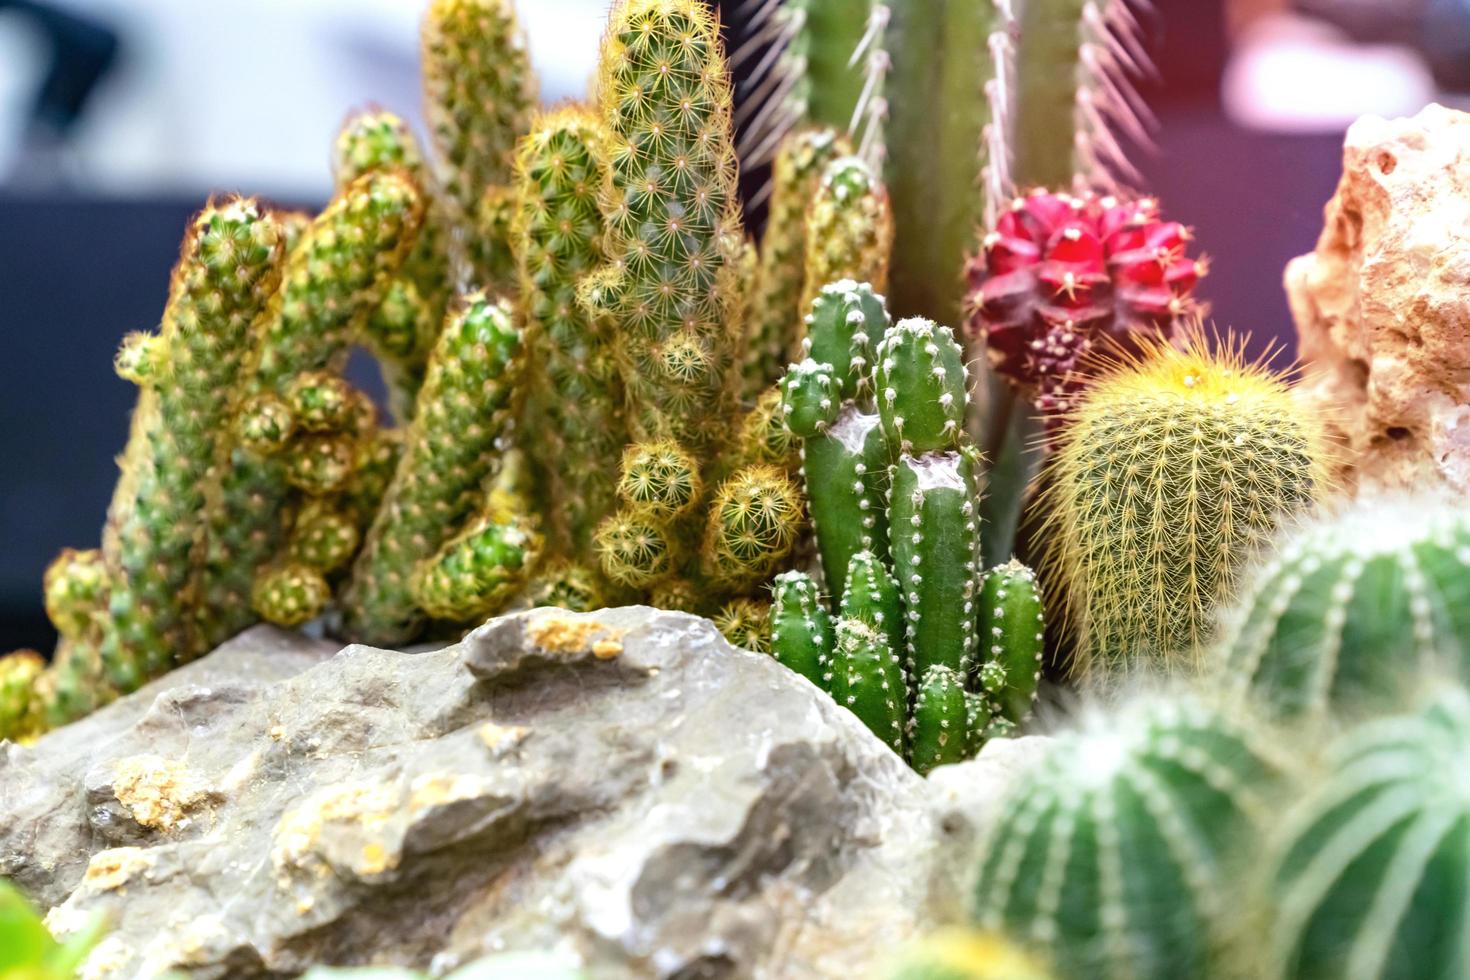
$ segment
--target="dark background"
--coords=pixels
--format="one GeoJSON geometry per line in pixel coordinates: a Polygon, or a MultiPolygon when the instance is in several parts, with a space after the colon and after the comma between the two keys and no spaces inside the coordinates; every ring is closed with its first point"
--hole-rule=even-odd
{"type": "MultiPolygon", "coordinates": [[[[88,195],[85,188],[26,195],[0,190],[0,455],[0,651],[21,645],[49,649],[54,637],[40,605],[41,571],[60,547],[94,545],[115,478],[114,456],[123,446],[135,391],[112,373],[111,357],[123,333],[156,325],[186,219],[202,202],[196,199],[111,200],[88,195]]],[[[1148,21],[1160,79],[1143,87],[1159,118],[1156,150],[1137,156],[1150,190],[1162,200],[1166,216],[1195,226],[1199,249],[1212,257],[1212,272],[1199,288],[1219,324],[1290,342],[1291,328],[1280,283],[1285,261],[1312,248],[1320,226],[1321,210],[1336,183],[1341,136],[1268,134],[1239,129],[1222,116],[1217,93],[1226,51],[1221,3],[1168,0],[1148,21]]],[[[739,8],[726,10],[726,20],[739,29],[739,8]]]]}

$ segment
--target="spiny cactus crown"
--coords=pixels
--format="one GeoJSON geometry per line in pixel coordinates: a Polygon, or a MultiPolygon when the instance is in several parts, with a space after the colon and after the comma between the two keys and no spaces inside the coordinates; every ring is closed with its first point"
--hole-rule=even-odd
{"type": "Polygon", "coordinates": [[[968,375],[963,353],[951,329],[921,318],[903,319],[887,332],[877,349],[874,382],[878,411],[891,451],[914,454],[956,448],[961,444],[966,410],[969,402],[968,375]]]}

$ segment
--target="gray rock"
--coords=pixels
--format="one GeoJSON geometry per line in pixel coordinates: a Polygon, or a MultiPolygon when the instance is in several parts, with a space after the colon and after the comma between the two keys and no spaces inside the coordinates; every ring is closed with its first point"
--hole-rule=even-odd
{"type": "Polygon", "coordinates": [[[824,694],[768,657],[731,648],[704,619],[636,607],[582,615],[544,609],[497,619],[444,650],[410,654],[351,645],[339,652],[276,630],[253,630],[196,664],[30,747],[0,746],[0,870],[48,906],[53,930],[69,931],[98,909],[110,912],[117,927],[89,961],[90,976],[149,976],[174,967],[201,978],[290,976],[315,964],[402,964],[443,971],[500,949],[557,949],[576,955],[597,978],[859,977],[907,939],[960,915],[974,844],[996,796],[1035,740],[989,746],[979,760],[920,778],[824,694]]]}

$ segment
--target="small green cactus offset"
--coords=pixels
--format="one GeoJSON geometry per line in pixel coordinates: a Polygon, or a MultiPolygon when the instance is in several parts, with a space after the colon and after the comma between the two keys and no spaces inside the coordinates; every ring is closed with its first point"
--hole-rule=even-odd
{"type": "Polygon", "coordinates": [[[833,651],[835,639],[832,620],[820,596],[815,582],[806,573],[793,570],[776,576],[773,585],[773,601],[770,608],[769,631],[773,656],[784,665],[825,690],[828,683],[825,677],[833,651]]]}
{"type": "Polygon", "coordinates": [[[1355,713],[1397,703],[1401,678],[1415,674],[1411,667],[1440,670],[1447,675],[1470,678],[1470,518],[1456,503],[1431,496],[1384,497],[1367,496],[1340,514],[1289,532],[1277,549],[1243,584],[1239,601],[1225,614],[1217,661],[1223,682],[1286,717],[1319,717],[1328,713],[1355,713]]]}
{"type": "Polygon", "coordinates": [[[496,508],[489,508],[415,569],[410,585],[412,594],[419,608],[431,618],[461,623],[478,621],[499,610],[505,602],[525,586],[529,571],[540,549],[537,535],[526,527],[523,521],[513,519],[496,508]]]}
{"type": "Polygon", "coordinates": [[[919,679],[909,726],[910,762],[922,776],[942,764],[962,761],[970,755],[969,718],[963,678],[957,671],[943,664],[934,664],[919,679]]]}
{"type": "Polygon", "coordinates": [[[837,703],[848,708],[881,740],[901,756],[904,752],[904,738],[907,715],[908,690],[903,667],[897,651],[891,648],[884,634],[862,620],[843,620],[837,621],[831,668],[830,694],[837,703]]]}
{"type": "Polygon", "coordinates": [[[1226,936],[1219,917],[1232,908],[1231,884],[1239,878],[1226,863],[1232,844],[1263,828],[1280,773],[1249,728],[1179,691],[1099,712],[1079,730],[1058,736],[1042,761],[1022,775],[1000,808],[1000,817],[983,844],[973,914],[975,924],[1047,950],[1063,976],[1173,980],[1207,975],[1226,936]]]}
{"type": "Polygon", "coordinates": [[[986,572],[980,591],[978,638],[980,650],[980,686],[992,701],[993,712],[1015,724],[1022,724],[1029,718],[1036,696],[1042,666],[1045,632],[1044,602],[1034,571],[1013,559],[986,572]]]}

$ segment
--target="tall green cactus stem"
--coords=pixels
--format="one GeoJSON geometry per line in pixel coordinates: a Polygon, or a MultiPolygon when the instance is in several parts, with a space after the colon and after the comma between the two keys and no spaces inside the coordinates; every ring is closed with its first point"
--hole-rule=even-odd
{"type": "Polygon", "coordinates": [[[961,761],[969,756],[968,710],[962,676],[949,667],[936,664],[928,669],[919,681],[909,727],[910,763],[923,776],[940,765],[961,761]]]}
{"type": "Polygon", "coordinates": [[[732,59],[740,67],[750,62],[750,70],[743,73],[737,120],[742,130],[740,156],[743,168],[756,168],[774,159],[780,167],[779,149],[792,131],[805,124],[850,132],[874,159],[883,152],[882,130],[886,112],[881,93],[887,58],[880,40],[889,15],[885,5],[874,0],[760,0],[746,21],[754,28],[743,40],[732,59]]]}
{"type": "Polygon", "coordinates": [[[828,669],[834,646],[833,624],[815,583],[806,573],[793,570],[776,575],[773,585],[773,601],[770,611],[770,629],[772,653],[781,664],[805,677],[820,688],[826,689],[825,675],[828,669]]]}
{"type": "Polygon", "coordinates": [[[835,373],[841,401],[857,400],[866,406],[871,400],[873,353],[891,328],[891,319],[885,305],[884,297],[875,292],[872,283],[841,279],[820,286],[804,319],[804,334],[801,341],[802,357],[830,365],[835,373]]]}
{"type": "Polygon", "coordinates": [[[979,523],[974,451],[966,445],[963,427],[968,397],[968,374],[961,351],[950,329],[913,317],[891,328],[877,348],[874,383],[883,434],[894,463],[889,494],[888,525],[895,573],[905,600],[908,670],[920,679],[932,664],[945,664],[964,676],[970,668],[975,646],[975,595],[978,584],[979,523]]]}
{"type": "Polygon", "coordinates": [[[770,630],[771,604],[765,601],[743,597],[738,597],[722,605],[711,618],[712,622],[731,645],[754,652],[769,653],[772,649],[772,638],[770,630]]]}
{"type": "Polygon", "coordinates": [[[1249,843],[1268,817],[1278,772],[1248,728],[1188,696],[1175,696],[1122,705],[1105,719],[1099,711],[1079,730],[1059,735],[1040,762],[1023,774],[999,809],[1000,817],[983,844],[973,914],[977,925],[1046,949],[1061,976],[1170,980],[1211,975],[1223,937],[1218,918],[1239,900],[1229,889],[1238,877],[1226,862],[1234,843],[1249,843]]]}
{"type": "Polygon", "coordinates": [[[1470,937],[1463,925],[1470,913],[1470,803],[1463,777],[1470,763],[1470,699],[1462,687],[1450,687],[1419,713],[1383,719],[1354,730],[1334,747],[1330,774],[1288,814],[1267,892],[1271,929],[1266,962],[1250,975],[1266,978],[1385,980],[1462,976],[1470,959],[1470,937]]]}
{"type": "Polygon", "coordinates": [[[1319,717],[1331,711],[1354,713],[1396,703],[1415,664],[1470,680],[1470,519],[1456,503],[1431,496],[1365,497],[1341,515],[1295,530],[1243,585],[1238,605],[1224,616],[1218,663],[1225,684],[1260,701],[1280,716],[1319,717]]]}
{"type": "Polygon", "coordinates": [[[889,553],[889,526],[885,499],[888,480],[887,453],[877,416],[861,412],[855,405],[848,405],[825,432],[803,440],[801,469],[825,581],[833,597],[846,594],[848,565],[856,553],[866,551],[875,554],[879,560],[886,560],[889,553]]]}
{"type": "MultiPolygon", "coordinates": [[[[368,173],[341,190],[312,224],[288,258],[282,282],[256,338],[252,368],[248,371],[247,394],[284,399],[293,380],[303,373],[338,370],[346,358],[356,325],[382,302],[383,295],[413,242],[423,215],[422,194],[397,172],[368,173]]],[[[256,570],[275,558],[285,546],[288,488],[284,458],[262,459],[241,447],[216,462],[225,475],[219,501],[210,506],[206,561],[199,584],[199,641],[190,654],[201,654],[254,621],[249,599],[256,570]]]]}
{"type": "Polygon", "coordinates": [[[857,620],[867,623],[884,636],[890,649],[899,650],[904,648],[906,634],[899,586],[885,561],[871,551],[860,551],[852,556],[847,570],[845,588],[840,597],[840,615],[842,619],[857,620]]]}
{"type": "Polygon", "coordinates": [[[496,613],[525,586],[530,568],[541,547],[538,538],[522,520],[508,520],[492,508],[478,516],[464,529],[444,543],[436,554],[421,563],[413,573],[410,588],[417,605],[432,618],[462,623],[478,621],[496,613]]]}
{"type": "Polygon", "coordinates": [[[833,129],[818,128],[796,131],[782,142],[775,158],[770,209],[759,252],[759,264],[754,294],[750,299],[743,365],[745,398],[753,399],[778,380],[799,334],[802,293],[805,287],[805,257],[807,246],[807,214],[827,163],[851,152],[850,144],[833,129]]]}
{"type": "Polygon", "coordinates": [[[823,171],[808,214],[804,270],[805,280],[799,309],[809,309],[824,285],[846,279],[867,283],[879,294],[886,293],[894,231],[893,217],[886,186],[872,168],[855,155],[832,160],[823,171]]]}
{"type": "Polygon", "coordinates": [[[1148,660],[1166,667],[1196,667],[1201,644],[1209,637],[1217,603],[1230,601],[1239,573],[1284,521],[1310,504],[1323,487],[1326,460],[1320,420],[1294,400],[1284,382],[1261,365],[1247,363],[1231,341],[1212,354],[1204,337],[1194,336],[1182,349],[1159,345],[1097,382],[1079,404],[1048,467],[1046,579],[1069,600],[1068,623],[1078,637],[1073,672],[1088,677],[1148,660]]]}
{"type": "Polygon", "coordinates": [[[1035,701],[1044,648],[1044,602],[1034,571],[1013,559],[986,572],[979,594],[979,637],[982,686],[993,702],[995,712],[1016,724],[1024,723],[1029,717],[1035,701]]]}
{"type": "Polygon", "coordinates": [[[704,565],[712,580],[732,590],[745,590],[767,579],[790,554],[803,525],[803,510],[800,492],[782,469],[765,465],[754,465],[738,472],[722,483],[713,496],[709,509],[703,555],[704,565]]]}
{"type": "Polygon", "coordinates": [[[0,740],[20,741],[39,735],[43,727],[42,706],[38,695],[37,686],[46,665],[40,654],[30,650],[22,650],[0,656],[0,740]]]}
{"type": "Polygon", "coordinates": [[[124,462],[134,470],[123,475],[111,512],[102,556],[110,586],[108,614],[104,617],[100,652],[112,684],[127,692],[166,670],[193,647],[191,590],[209,495],[206,490],[216,471],[220,432],[227,428],[250,350],[252,324],[261,316],[282,278],[283,245],[280,226],[252,201],[238,199],[205,208],[192,224],[171,281],[170,295],[157,336],[149,339],[155,364],[146,374],[130,439],[138,442],[124,451],[124,462]]]}
{"type": "Polygon", "coordinates": [[[451,316],[432,353],[418,407],[406,437],[402,456],[359,556],[342,599],[345,632],[356,640],[380,644],[405,642],[417,633],[424,620],[411,591],[410,579],[417,564],[432,556],[475,506],[475,492],[491,472],[496,441],[505,433],[517,409],[524,358],[522,339],[508,305],[477,293],[465,298],[451,316]]]}
{"type": "Polygon", "coordinates": [[[536,436],[525,445],[547,485],[550,551],[563,554],[585,554],[598,523],[614,509],[615,501],[606,470],[627,439],[622,419],[621,387],[609,353],[605,328],[575,301],[578,284],[602,261],[603,220],[597,199],[607,170],[607,138],[599,119],[588,109],[569,106],[538,118],[517,153],[515,245],[531,370],[527,414],[536,436]]]}
{"type": "Polygon", "coordinates": [[[511,0],[434,0],[421,27],[421,52],[427,116],[439,161],[447,220],[452,229],[450,248],[460,286],[472,285],[494,290],[513,284],[514,268],[506,238],[481,243],[483,199],[488,188],[507,189],[512,179],[516,141],[527,131],[538,100],[536,83],[523,33],[517,22],[511,0]],[[471,269],[470,257],[477,253],[481,260],[471,269]]]}
{"type": "Polygon", "coordinates": [[[740,326],[732,320],[739,299],[734,284],[736,254],[740,246],[733,149],[730,134],[730,92],[717,27],[707,7],[696,0],[624,0],[614,7],[601,58],[600,110],[614,141],[602,208],[608,222],[607,265],[584,290],[585,299],[610,314],[615,325],[614,346],[623,376],[630,429],[636,438],[670,437],[698,454],[719,443],[725,434],[733,392],[728,379],[740,326]]]}
{"type": "Polygon", "coordinates": [[[837,703],[848,708],[882,741],[899,754],[904,753],[904,729],[907,716],[908,696],[904,672],[897,652],[889,646],[883,633],[861,621],[843,619],[836,623],[830,692],[837,703]]]}

